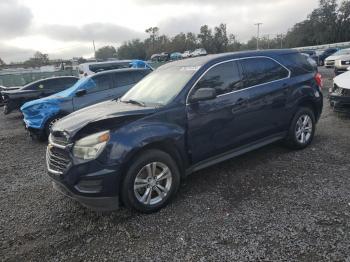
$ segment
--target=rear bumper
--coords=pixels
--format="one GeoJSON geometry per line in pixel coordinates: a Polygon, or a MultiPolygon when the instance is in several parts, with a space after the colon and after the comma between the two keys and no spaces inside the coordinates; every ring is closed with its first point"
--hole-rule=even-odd
{"type": "Polygon", "coordinates": [[[119,198],[118,196],[108,197],[88,197],[75,194],[71,191],[64,185],[56,181],[53,181],[52,184],[53,184],[53,188],[64,195],[72,199],[77,201],[83,205],[84,206],[95,211],[108,211],[115,210],[119,208],[119,198]]]}

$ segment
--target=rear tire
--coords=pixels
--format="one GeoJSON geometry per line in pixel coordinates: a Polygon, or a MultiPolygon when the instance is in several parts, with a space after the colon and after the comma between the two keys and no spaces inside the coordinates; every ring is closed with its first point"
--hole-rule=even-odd
{"type": "Polygon", "coordinates": [[[298,149],[303,149],[310,145],[314,137],[315,130],[316,126],[315,116],[314,111],[307,107],[301,107],[296,113],[292,120],[289,128],[288,135],[285,141],[287,146],[290,148],[300,150],[298,149]]]}
{"type": "Polygon", "coordinates": [[[175,162],[171,156],[164,152],[156,149],[152,149],[143,152],[134,159],[123,180],[121,190],[121,199],[127,208],[136,210],[143,213],[150,213],[155,212],[166,206],[173,198],[176,194],[180,183],[180,172],[175,162]]]}

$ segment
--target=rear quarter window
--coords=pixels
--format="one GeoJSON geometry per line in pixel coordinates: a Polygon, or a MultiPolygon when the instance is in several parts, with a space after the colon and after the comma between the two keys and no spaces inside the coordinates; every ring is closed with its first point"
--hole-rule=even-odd
{"type": "Polygon", "coordinates": [[[283,55],[281,56],[284,62],[284,65],[291,70],[293,76],[311,73],[316,71],[316,69],[309,62],[307,57],[302,55],[302,54],[297,53],[293,53],[291,54],[283,55]]]}

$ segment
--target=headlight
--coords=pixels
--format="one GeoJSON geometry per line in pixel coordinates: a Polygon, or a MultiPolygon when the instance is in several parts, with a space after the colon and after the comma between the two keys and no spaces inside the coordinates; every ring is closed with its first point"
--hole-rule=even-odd
{"type": "Polygon", "coordinates": [[[105,131],[97,133],[94,134],[81,139],[76,142],[73,148],[73,155],[78,158],[86,160],[96,159],[99,155],[104,149],[106,145],[110,138],[110,132],[108,131],[105,131]]]}

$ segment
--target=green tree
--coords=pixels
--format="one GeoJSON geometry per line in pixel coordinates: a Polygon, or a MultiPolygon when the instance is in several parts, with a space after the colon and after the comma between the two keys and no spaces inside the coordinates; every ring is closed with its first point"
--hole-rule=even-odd
{"type": "Polygon", "coordinates": [[[46,65],[50,64],[49,63],[49,58],[48,54],[46,54],[42,53],[38,51],[34,53],[33,57],[24,62],[25,66],[32,67],[38,67],[46,65]]]}
{"type": "Polygon", "coordinates": [[[227,28],[226,24],[221,23],[218,27],[215,27],[214,32],[215,32],[214,34],[213,45],[214,43],[215,52],[218,53],[226,52],[229,43],[229,39],[227,35],[227,28]]]}
{"type": "Polygon", "coordinates": [[[210,53],[214,53],[215,52],[215,48],[213,42],[213,38],[212,31],[209,27],[208,25],[203,25],[200,29],[200,33],[198,34],[199,44],[204,48],[210,53]]]}
{"type": "Polygon", "coordinates": [[[198,39],[196,35],[197,34],[191,33],[193,32],[188,32],[186,35],[186,46],[185,51],[188,50],[193,50],[197,48],[198,46],[198,39]]]}
{"type": "Polygon", "coordinates": [[[239,42],[234,34],[230,34],[229,37],[228,42],[227,51],[233,52],[234,51],[238,51],[242,48],[242,44],[239,42]]]}
{"type": "Polygon", "coordinates": [[[87,61],[85,58],[81,57],[80,56],[77,60],[78,64],[86,63],[87,61]]]}
{"type": "Polygon", "coordinates": [[[112,46],[105,46],[98,49],[95,54],[95,58],[101,60],[107,60],[108,58],[112,58],[116,57],[117,53],[116,49],[112,46]]]}
{"type": "Polygon", "coordinates": [[[146,39],[145,43],[146,43],[149,50],[148,54],[152,54],[156,52],[156,43],[158,38],[159,32],[159,28],[157,27],[151,27],[145,30],[145,32],[149,34],[149,38],[147,39],[146,39]]]}
{"type": "Polygon", "coordinates": [[[117,53],[117,57],[120,59],[138,59],[145,60],[146,58],[146,50],[145,43],[143,42],[139,39],[136,39],[129,41],[122,44],[118,49],[117,53]]]}

